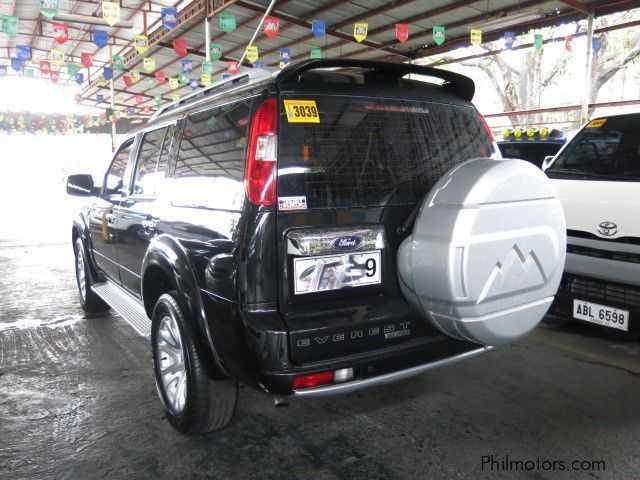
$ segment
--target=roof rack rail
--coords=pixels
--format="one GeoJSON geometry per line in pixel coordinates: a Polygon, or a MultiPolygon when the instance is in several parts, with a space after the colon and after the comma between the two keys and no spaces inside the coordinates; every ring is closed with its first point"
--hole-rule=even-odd
{"type": "Polygon", "coordinates": [[[279,84],[298,81],[301,75],[308,71],[316,69],[341,68],[358,68],[371,71],[368,75],[389,78],[400,78],[410,73],[438,78],[444,81],[443,87],[452,90],[455,94],[468,101],[472,101],[475,91],[475,84],[471,78],[449,71],[424,66],[405,63],[386,62],[363,60],[335,59],[311,59],[288,65],[276,75],[275,83],[279,84]]]}
{"type": "Polygon", "coordinates": [[[272,77],[275,72],[264,69],[256,69],[249,72],[232,76],[215,84],[195,92],[189,94],[177,101],[160,108],[150,117],[149,121],[153,120],[165,113],[176,110],[184,105],[191,104],[221,90],[230,85],[246,81],[256,81],[272,77]]]}

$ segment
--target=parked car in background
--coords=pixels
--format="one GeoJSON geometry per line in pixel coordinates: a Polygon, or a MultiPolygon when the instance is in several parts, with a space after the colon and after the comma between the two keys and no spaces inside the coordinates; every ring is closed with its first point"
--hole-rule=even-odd
{"type": "Polygon", "coordinates": [[[337,394],[386,383],[473,356],[522,337],[538,325],[555,296],[564,263],[566,230],[560,202],[544,172],[521,160],[501,160],[489,128],[471,102],[475,87],[469,78],[442,70],[407,64],[351,60],[308,60],[274,72],[259,69],[239,75],[166,106],[119,147],[105,176],[96,186],[89,175],[70,175],[66,191],[89,198],[72,227],[79,299],[90,313],[112,307],[142,335],[150,338],[157,388],[170,424],[183,433],[196,434],[222,427],[229,421],[235,407],[238,381],[274,395],[279,403],[284,396],[310,397],[337,394]],[[409,80],[411,74],[426,76],[429,81],[409,80]]]}
{"type": "Polygon", "coordinates": [[[526,160],[541,169],[545,158],[555,155],[562,147],[566,142],[566,138],[562,132],[554,129],[550,130],[546,128],[539,129],[535,128],[518,128],[514,129],[508,129],[503,132],[503,140],[498,142],[498,146],[503,157],[526,160]]]}
{"type": "Polygon", "coordinates": [[[599,118],[590,121],[559,153],[546,170],[546,174],[551,178],[562,200],[568,228],[567,261],[559,292],[550,312],[559,318],[592,323],[624,331],[640,331],[640,113],[599,118]]]}

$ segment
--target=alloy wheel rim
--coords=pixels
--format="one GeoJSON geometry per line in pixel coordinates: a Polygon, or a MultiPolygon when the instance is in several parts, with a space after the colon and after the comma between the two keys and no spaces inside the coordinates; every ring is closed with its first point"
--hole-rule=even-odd
{"type": "Polygon", "coordinates": [[[83,302],[86,297],[85,293],[86,287],[86,279],[85,272],[83,255],[82,248],[77,249],[76,263],[77,281],[78,285],[79,293],[83,302]]]}
{"type": "Polygon", "coordinates": [[[186,400],[187,378],[180,332],[176,321],[172,317],[167,315],[161,319],[159,326],[157,344],[157,362],[159,369],[159,374],[166,399],[171,410],[175,413],[180,413],[184,408],[186,400]]]}

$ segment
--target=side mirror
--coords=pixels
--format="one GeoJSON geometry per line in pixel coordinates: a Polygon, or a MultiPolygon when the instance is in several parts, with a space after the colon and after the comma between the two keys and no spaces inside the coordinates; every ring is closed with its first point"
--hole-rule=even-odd
{"type": "Polygon", "coordinates": [[[552,156],[546,156],[543,161],[542,166],[542,170],[545,171],[551,164],[555,156],[551,155],[552,156]]]}
{"type": "Polygon", "coordinates": [[[67,179],[66,190],[67,194],[75,196],[90,196],[94,195],[94,182],[92,176],[88,174],[76,174],[74,175],[69,175],[67,179]]]}

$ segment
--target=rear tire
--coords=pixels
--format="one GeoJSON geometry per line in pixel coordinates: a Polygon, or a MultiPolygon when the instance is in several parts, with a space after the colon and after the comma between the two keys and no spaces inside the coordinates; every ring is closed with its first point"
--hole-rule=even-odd
{"type": "Polygon", "coordinates": [[[231,379],[213,380],[207,375],[204,360],[195,341],[195,332],[172,292],[162,295],[158,300],[153,310],[151,340],[154,363],[154,372],[158,391],[164,406],[167,418],[175,429],[186,435],[197,435],[219,429],[228,424],[234,411],[237,398],[237,383],[231,379]]]}
{"type": "Polygon", "coordinates": [[[109,306],[91,289],[92,281],[91,276],[87,262],[86,253],[82,241],[79,237],[74,243],[75,265],[76,281],[79,299],[82,307],[85,312],[91,314],[106,312],[109,310],[109,306]]]}

